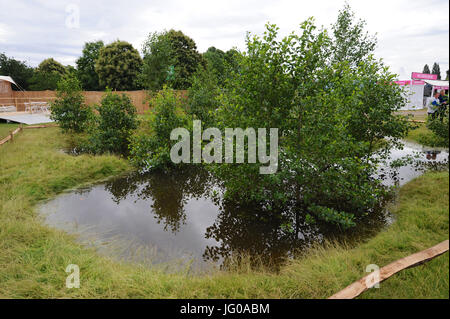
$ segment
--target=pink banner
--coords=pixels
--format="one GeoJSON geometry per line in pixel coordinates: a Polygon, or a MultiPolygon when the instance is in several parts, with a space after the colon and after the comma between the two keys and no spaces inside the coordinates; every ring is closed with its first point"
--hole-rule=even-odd
{"type": "Polygon", "coordinates": [[[444,89],[444,90],[448,90],[449,88],[449,86],[434,86],[433,88],[437,90],[444,89]]]}
{"type": "Polygon", "coordinates": [[[411,79],[422,79],[433,80],[437,80],[437,74],[427,74],[415,72],[412,72],[411,79]]]}
{"type": "Polygon", "coordinates": [[[412,85],[425,85],[425,82],[423,81],[413,80],[412,83],[412,85]]]}
{"type": "Polygon", "coordinates": [[[408,81],[395,81],[393,82],[401,86],[406,85],[408,85],[412,82],[410,81],[406,80],[408,81]]]}

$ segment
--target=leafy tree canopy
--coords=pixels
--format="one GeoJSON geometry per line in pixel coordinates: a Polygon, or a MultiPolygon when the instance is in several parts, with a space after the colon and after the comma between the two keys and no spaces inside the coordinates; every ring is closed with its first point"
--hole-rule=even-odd
{"type": "Polygon", "coordinates": [[[102,88],[99,83],[99,79],[97,73],[95,69],[95,65],[99,56],[100,51],[104,46],[103,41],[97,41],[95,42],[89,42],[85,43],[82,53],[82,56],[76,60],[78,76],[81,82],[82,86],[84,90],[101,90],[102,88]]]}
{"type": "MultiPolygon", "coordinates": [[[[11,76],[18,85],[20,85],[23,89],[27,90],[29,87],[31,78],[32,78],[34,71],[32,67],[28,66],[25,62],[17,60],[16,59],[7,57],[4,53],[0,53],[0,74],[3,75],[11,76]]],[[[19,89],[13,85],[14,91],[19,89]]]]}
{"type": "Polygon", "coordinates": [[[437,79],[440,80],[441,80],[441,75],[440,68],[439,64],[435,62],[433,65],[431,74],[435,74],[437,75],[437,79]]]}
{"type": "Polygon", "coordinates": [[[101,87],[108,87],[114,90],[133,90],[138,88],[137,77],[141,69],[142,61],[138,51],[128,42],[118,40],[100,49],[99,56],[96,63],[95,68],[99,78],[99,83],[101,87]]]}
{"type": "Polygon", "coordinates": [[[174,89],[186,89],[190,87],[191,83],[191,77],[196,71],[199,65],[204,65],[204,61],[200,53],[198,53],[194,40],[179,31],[172,30],[159,33],[151,33],[147,39],[143,46],[144,61],[143,72],[140,80],[143,86],[149,89],[156,90],[160,90],[165,83],[174,89]]]}
{"type": "Polygon", "coordinates": [[[39,65],[30,81],[30,89],[39,91],[40,90],[56,90],[58,82],[66,75],[69,73],[70,69],[66,68],[60,63],[56,61],[52,58],[47,59],[42,61],[39,65]]]}

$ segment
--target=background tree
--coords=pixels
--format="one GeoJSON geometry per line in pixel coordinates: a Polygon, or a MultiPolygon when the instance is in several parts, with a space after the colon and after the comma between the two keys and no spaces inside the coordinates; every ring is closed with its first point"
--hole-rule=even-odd
{"type": "Polygon", "coordinates": [[[68,72],[67,68],[60,63],[55,61],[52,57],[42,61],[39,65],[30,81],[30,90],[53,90],[57,89],[57,84],[68,72]]]}
{"type": "MultiPolygon", "coordinates": [[[[29,87],[31,79],[34,73],[34,69],[26,64],[25,62],[19,61],[13,58],[8,58],[4,53],[0,53],[0,74],[3,75],[11,76],[17,84],[21,86],[23,89],[27,90],[29,87]]],[[[13,85],[13,90],[17,90],[20,89],[13,85]]]]}
{"type": "Polygon", "coordinates": [[[56,100],[51,103],[51,118],[57,122],[63,131],[76,132],[81,132],[85,130],[87,122],[90,120],[92,113],[90,108],[86,105],[82,91],[81,84],[74,74],[67,74],[57,83],[56,100]]]}
{"type": "Polygon", "coordinates": [[[124,94],[118,95],[108,90],[103,97],[100,106],[96,107],[98,114],[96,117],[97,126],[90,133],[88,150],[89,149],[95,153],[109,152],[121,154],[128,154],[128,149],[129,139],[133,131],[137,128],[138,122],[136,109],[128,95],[124,94]]]}
{"type": "Polygon", "coordinates": [[[103,41],[98,41],[94,42],[89,42],[85,43],[82,53],[81,57],[77,59],[76,63],[77,67],[78,77],[80,79],[83,89],[89,91],[94,90],[101,90],[102,88],[99,83],[98,75],[95,69],[95,65],[97,60],[99,56],[100,51],[104,46],[103,41]]]}
{"type": "Polygon", "coordinates": [[[435,62],[433,65],[431,74],[435,74],[437,75],[437,79],[440,80],[441,80],[441,75],[440,68],[439,64],[435,62]]]}
{"type": "Polygon", "coordinates": [[[209,47],[206,52],[203,53],[203,57],[206,62],[208,68],[217,78],[218,79],[224,74],[225,70],[225,52],[221,50],[214,47],[209,47]]]}
{"type": "Polygon", "coordinates": [[[430,74],[431,72],[430,73],[430,69],[428,65],[429,64],[425,64],[424,68],[423,69],[422,73],[426,74],[430,74]]]}
{"type": "Polygon", "coordinates": [[[196,45],[193,39],[185,35],[180,31],[176,31],[172,29],[167,33],[172,49],[171,53],[175,63],[174,65],[175,77],[171,84],[174,89],[186,89],[190,87],[190,79],[200,65],[204,65],[204,61],[200,53],[198,53],[196,45]]]}
{"type": "Polygon", "coordinates": [[[166,32],[159,33],[155,32],[149,35],[144,43],[142,48],[143,56],[143,65],[139,80],[142,86],[147,89],[156,91],[162,89],[163,85],[169,81],[172,75],[170,72],[172,71],[171,67],[175,65],[175,59],[172,53],[171,43],[170,42],[166,32]]]}
{"type": "Polygon", "coordinates": [[[196,71],[199,65],[204,65],[204,61],[200,53],[198,53],[196,45],[193,39],[185,35],[180,31],[171,30],[166,32],[150,34],[143,46],[144,64],[140,78],[141,85],[149,89],[156,90],[160,90],[164,84],[175,89],[186,89],[190,87],[191,83],[191,77],[196,71]]]}
{"type": "Polygon", "coordinates": [[[135,90],[138,86],[137,81],[137,77],[141,69],[142,61],[138,51],[128,42],[118,40],[100,49],[99,56],[95,66],[96,73],[98,74],[100,87],[108,87],[114,90],[135,90]]]}
{"type": "Polygon", "coordinates": [[[447,70],[446,73],[446,80],[449,80],[449,70],[447,70]]]}
{"type": "MultiPolygon", "coordinates": [[[[376,211],[391,195],[390,190],[373,177],[379,164],[406,133],[408,126],[407,120],[394,114],[405,102],[399,87],[390,85],[394,78],[386,66],[372,57],[372,51],[359,52],[360,43],[330,39],[326,31],[317,31],[312,21],[308,20],[301,25],[300,36],[294,33],[277,41],[278,28],[269,24],[262,38],[256,36],[247,39],[247,51],[241,60],[239,74],[233,74],[220,97],[220,106],[217,112],[217,123],[219,128],[232,127],[253,127],[278,128],[279,141],[278,152],[279,156],[278,169],[275,174],[260,174],[259,168],[266,165],[261,163],[237,165],[233,164],[211,165],[211,169],[223,183],[226,190],[224,199],[244,204],[249,204],[270,214],[279,214],[280,210],[289,212],[296,218],[300,215],[309,219],[335,224],[342,228],[354,226],[369,212],[376,211]],[[375,149],[375,143],[386,136],[393,136],[392,140],[375,149]],[[334,54],[337,44],[340,49],[334,54]]],[[[374,39],[367,37],[367,42],[361,46],[373,49],[374,39]]],[[[341,13],[345,18],[352,15],[344,9],[341,13]]],[[[341,27],[346,28],[354,23],[342,23],[341,27]]],[[[340,38],[342,33],[338,26],[336,33],[340,38]]],[[[365,34],[359,27],[354,32],[365,34]]],[[[259,141],[258,147],[268,147],[259,141]]]]}
{"type": "Polygon", "coordinates": [[[333,62],[339,62],[346,61],[352,64],[350,66],[355,66],[365,57],[375,49],[377,42],[375,37],[370,35],[365,29],[366,23],[364,20],[355,21],[355,15],[348,4],[345,4],[344,8],[339,11],[338,17],[336,23],[332,25],[332,29],[334,40],[331,46],[331,50],[334,52],[333,57],[333,62]]]}

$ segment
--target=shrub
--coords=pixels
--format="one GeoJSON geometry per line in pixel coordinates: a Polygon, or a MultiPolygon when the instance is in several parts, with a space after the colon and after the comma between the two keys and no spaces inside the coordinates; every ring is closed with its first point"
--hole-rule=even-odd
{"type": "Polygon", "coordinates": [[[427,127],[433,132],[435,136],[434,143],[436,146],[449,147],[449,112],[448,107],[445,110],[441,111],[435,119],[429,119],[427,122],[427,127]]]}
{"type": "Polygon", "coordinates": [[[207,127],[213,125],[215,112],[219,105],[217,99],[220,93],[217,82],[217,79],[213,72],[201,67],[196,73],[193,78],[192,85],[188,92],[188,111],[190,115],[194,116],[202,121],[204,126],[207,127]]]}
{"type": "Polygon", "coordinates": [[[128,42],[118,40],[100,49],[98,58],[96,61],[95,70],[98,75],[100,87],[109,87],[115,90],[132,90],[137,88],[137,77],[141,69],[142,61],[138,51],[128,42]]]}
{"type": "Polygon", "coordinates": [[[177,94],[174,90],[164,87],[151,102],[152,108],[147,121],[145,125],[150,134],[139,134],[133,137],[133,140],[130,146],[130,158],[132,163],[138,167],[153,168],[165,168],[172,165],[170,158],[170,153],[171,147],[177,142],[170,140],[170,134],[173,128],[182,127],[188,128],[189,121],[185,111],[182,106],[183,102],[182,97],[177,94]]]}
{"type": "Polygon", "coordinates": [[[92,115],[92,111],[85,103],[81,88],[81,85],[77,78],[72,74],[68,74],[59,81],[57,85],[56,96],[57,97],[55,101],[51,103],[51,119],[57,122],[64,131],[81,132],[85,130],[92,115]]]}
{"type": "Polygon", "coordinates": [[[137,128],[138,124],[136,109],[129,97],[125,94],[117,95],[108,90],[101,100],[101,105],[96,107],[99,114],[96,117],[96,127],[91,131],[89,140],[90,142],[89,149],[95,153],[111,152],[113,153],[126,154],[128,150],[129,139],[132,134],[133,130],[137,128]]]}

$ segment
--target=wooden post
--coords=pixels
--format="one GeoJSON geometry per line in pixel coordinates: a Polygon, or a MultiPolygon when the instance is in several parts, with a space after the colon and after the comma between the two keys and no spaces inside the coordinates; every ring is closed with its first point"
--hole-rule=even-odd
{"type": "Polygon", "coordinates": [[[10,131],[10,140],[12,143],[13,139],[13,131],[10,131]]]}

